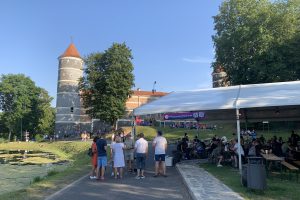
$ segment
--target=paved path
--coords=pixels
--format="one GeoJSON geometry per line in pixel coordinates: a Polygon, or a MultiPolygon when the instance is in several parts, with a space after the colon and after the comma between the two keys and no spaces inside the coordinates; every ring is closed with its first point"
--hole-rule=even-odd
{"type": "Polygon", "coordinates": [[[110,174],[110,168],[106,174],[106,180],[104,181],[89,180],[88,177],[84,177],[71,185],[65,189],[47,198],[47,200],[83,200],[99,200],[103,199],[108,200],[119,200],[126,199],[141,200],[164,199],[175,199],[173,200],[182,199],[189,199],[188,193],[183,182],[181,177],[175,167],[168,167],[167,170],[168,177],[158,177],[156,178],[152,177],[154,174],[154,163],[153,159],[153,155],[150,155],[147,162],[146,177],[144,180],[138,180],[134,179],[135,175],[127,173],[122,180],[118,179],[116,180],[108,175],[110,174]]]}
{"type": "Polygon", "coordinates": [[[241,196],[234,192],[229,188],[209,173],[203,169],[199,167],[199,165],[194,162],[181,162],[183,163],[177,164],[177,168],[183,178],[185,183],[188,188],[191,195],[193,199],[204,200],[244,200],[241,196]]]}

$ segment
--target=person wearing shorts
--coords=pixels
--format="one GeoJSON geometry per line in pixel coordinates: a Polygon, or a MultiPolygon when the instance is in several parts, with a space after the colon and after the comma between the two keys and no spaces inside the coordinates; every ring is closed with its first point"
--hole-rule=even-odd
{"type": "Polygon", "coordinates": [[[148,153],[148,143],[144,138],[144,134],[142,133],[141,132],[138,136],[139,139],[135,142],[135,147],[134,149],[136,153],[136,160],[137,174],[136,179],[143,179],[145,178],[144,173],[145,168],[145,164],[148,153]]]}
{"type": "Polygon", "coordinates": [[[107,166],[107,151],[106,153],[107,147],[107,142],[105,138],[105,133],[102,133],[100,137],[97,141],[96,143],[97,147],[98,155],[97,175],[97,179],[104,180],[105,167],[107,166]]]}
{"type": "Polygon", "coordinates": [[[124,152],[125,154],[125,159],[127,164],[127,168],[129,172],[133,172],[132,166],[134,158],[134,142],[132,138],[131,137],[131,133],[128,133],[125,138],[125,142],[124,143],[126,147],[124,152]]]}
{"type": "Polygon", "coordinates": [[[162,132],[160,131],[157,132],[157,136],[153,141],[153,147],[155,151],[155,173],[154,177],[156,177],[158,176],[160,171],[162,172],[161,176],[167,177],[166,173],[165,158],[166,151],[167,147],[167,142],[166,138],[162,136],[162,132]]]}

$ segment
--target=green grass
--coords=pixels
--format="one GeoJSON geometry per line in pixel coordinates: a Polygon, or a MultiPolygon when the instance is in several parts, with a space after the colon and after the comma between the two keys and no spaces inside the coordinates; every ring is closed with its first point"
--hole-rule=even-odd
{"type": "Polygon", "coordinates": [[[207,163],[205,164],[201,164],[200,167],[205,169],[221,181],[226,185],[246,199],[257,200],[287,200],[285,199],[292,200],[298,200],[299,196],[298,194],[300,187],[300,183],[298,183],[294,180],[288,181],[290,180],[282,180],[278,177],[275,177],[267,179],[267,184],[268,188],[264,191],[258,191],[250,190],[246,188],[241,185],[240,175],[239,175],[238,171],[228,166],[226,166],[219,168],[212,164],[207,163]]]}
{"type": "MultiPolygon", "coordinates": [[[[236,133],[236,128],[235,124],[222,124],[218,125],[216,130],[200,130],[198,131],[194,129],[176,128],[163,127],[145,126],[137,126],[136,129],[137,133],[139,133],[143,132],[147,140],[151,141],[156,135],[157,130],[159,130],[163,131],[165,137],[169,140],[173,141],[183,137],[184,133],[188,133],[188,137],[192,138],[195,136],[199,136],[200,139],[206,139],[211,138],[215,135],[219,136],[220,137],[225,136],[229,139],[233,138],[233,137],[232,133],[236,133]]],[[[258,131],[258,138],[262,133],[266,139],[272,138],[275,134],[277,137],[281,137],[285,140],[287,140],[290,135],[290,134],[289,130],[279,130],[277,131],[269,131],[271,132],[265,131],[258,131]]],[[[131,129],[131,127],[127,127],[124,129],[131,129]]]]}
{"type": "Polygon", "coordinates": [[[38,178],[33,178],[33,183],[28,187],[24,189],[0,195],[0,200],[38,200],[43,199],[47,196],[53,193],[57,190],[63,187],[87,173],[90,169],[90,159],[87,155],[87,150],[90,146],[90,142],[80,142],[74,141],[70,142],[62,141],[63,142],[45,143],[10,143],[0,144],[0,150],[15,150],[22,149],[44,151],[53,153],[59,156],[61,159],[70,161],[70,166],[64,171],[55,173],[49,172],[48,176],[41,178],[37,181],[38,178]]]}

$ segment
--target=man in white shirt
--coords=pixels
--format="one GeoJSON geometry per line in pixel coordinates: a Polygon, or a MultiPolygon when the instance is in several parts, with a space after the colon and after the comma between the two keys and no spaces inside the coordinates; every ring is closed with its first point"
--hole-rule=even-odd
{"type": "Polygon", "coordinates": [[[154,177],[157,177],[159,173],[161,167],[162,172],[162,176],[167,177],[166,173],[165,158],[166,151],[167,147],[167,142],[166,138],[162,136],[162,132],[160,131],[157,132],[157,136],[153,141],[153,147],[155,150],[155,173],[154,177]]]}
{"type": "Polygon", "coordinates": [[[136,179],[143,179],[145,178],[144,173],[145,167],[145,163],[148,153],[148,143],[144,138],[144,134],[142,133],[141,132],[138,136],[139,139],[135,142],[135,148],[134,148],[136,155],[136,156],[137,174],[136,179]]]}

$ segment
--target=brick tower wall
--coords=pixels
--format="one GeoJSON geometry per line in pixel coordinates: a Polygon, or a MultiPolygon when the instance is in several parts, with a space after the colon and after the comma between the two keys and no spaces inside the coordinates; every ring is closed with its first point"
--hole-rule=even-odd
{"type": "Polygon", "coordinates": [[[66,136],[78,136],[80,133],[80,119],[81,113],[80,98],[78,89],[78,85],[80,77],[82,77],[83,73],[83,61],[81,58],[71,57],[60,57],[59,60],[58,74],[57,97],[56,108],[56,112],[55,133],[61,137],[66,136]]]}

